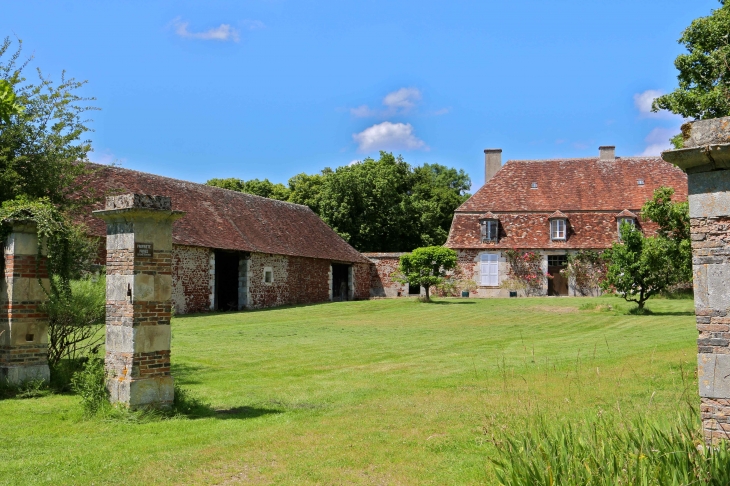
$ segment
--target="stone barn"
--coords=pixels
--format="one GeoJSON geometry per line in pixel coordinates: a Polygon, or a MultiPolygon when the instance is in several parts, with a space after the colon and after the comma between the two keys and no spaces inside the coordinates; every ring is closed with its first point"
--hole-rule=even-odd
{"type": "MultiPolygon", "coordinates": [[[[255,309],[282,305],[362,299],[370,297],[371,262],[341,238],[308,207],[195,183],[109,166],[92,166],[96,170],[90,184],[98,194],[142,193],[172,197],[173,210],[185,211],[185,216],[173,223],[172,282],[172,298],[175,311],[180,314],[214,310],[255,309]]],[[[105,238],[106,223],[89,215],[85,220],[93,235],[105,238]]]]}
{"type": "Polygon", "coordinates": [[[652,198],[654,190],[662,186],[674,187],[676,200],[687,200],[687,177],[681,170],[657,157],[615,157],[615,147],[600,147],[598,157],[576,159],[512,160],[501,166],[501,149],[485,149],[485,184],[455,212],[446,246],[457,251],[460,265],[468,277],[477,283],[479,297],[507,296],[509,292],[500,286],[508,276],[509,267],[504,252],[509,249],[531,250],[541,254],[543,271],[555,276],[547,282],[543,291],[549,295],[574,295],[577,290],[558,273],[566,264],[566,254],[584,249],[604,250],[617,241],[619,225],[626,220],[650,235],[657,228],[652,222],[641,220],[640,211],[644,203],[652,198]]]}

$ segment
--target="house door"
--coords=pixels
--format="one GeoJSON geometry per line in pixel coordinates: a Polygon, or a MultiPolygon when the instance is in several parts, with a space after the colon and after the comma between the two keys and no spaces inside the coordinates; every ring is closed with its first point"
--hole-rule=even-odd
{"type": "Polygon", "coordinates": [[[216,250],[215,253],[215,305],[216,309],[221,311],[238,310],[239,280],[239,253],[235,252],[221,251],[216,250]]]}
{"type": "Polygon", "coordinates": [[[555,296],[566,296],[569,294],[568,289],[568,280],[564,276],[560,274],[560,271],[566,267],[567,263],[567,259],[566,255],[548,255],[548,273],[553,277],[548,280],[548,295],[555,296]]]}
{"type": "Polygon", "coordinates": [[[349,293],[349,265],[341,264],[336,264],[332,263],[332,301],[347,301],[349,293]]]}

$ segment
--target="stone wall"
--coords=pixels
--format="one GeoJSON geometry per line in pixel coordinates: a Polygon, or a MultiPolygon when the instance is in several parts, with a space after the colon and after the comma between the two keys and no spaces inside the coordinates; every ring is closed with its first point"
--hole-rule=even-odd
{"type": "Polygon", "coordinates": [[[391,275],[397,270],[400,256],[404,253],[368,253],[364,254],[373,264],[369,266],[370,274],[369,290],[368,295],[372,297],[391,297],[408,296],[408,285],[401,284],[392,280],[391,275]]]}
{"type": "Polygon", "coordinates": [[[730,368],[730,316],[727,311],[730,304],[730,292],[726,283],[730,278],[730,244],[727,240],[727,235],[730,228],[730,216],[722,217],[692,217],[691,222],[695,290],[696,320],[698,332],[698,375],[701,399],[701,411],[705,437],[709,439],[727,438],[730,433],[730,400],[714,398],[719,394],[728,393],[726,383],[715,381],[717,374],[728,375],[730,368]]]}
{"type": "Polygon", "coordinates": [[[172,273],[173,279],[172,300],[176,314],[194,313],[208,311],[211,307],[211,297],[213,290],[211,286],[211,276],[214,268],[211,264],[211,249],[180,245],[174,245],[172,253],[172,273]]]}
{"type": "Polygon", "coordinates": [[[353,298],[356,300],[367,299],[370,297],[371,285],[371,268],[373,265],[366,263],[357,263],[352,266],[353,270],[354,290],[353,298]]]}
{"type": "Polygon", "coordinates": [[[248,294],[249,298],[248,308],[261,308],[292,304],[324,302],[329,301],[329,282],[330,262],[326,260],[298,257],[257,253],[252,253],[248,265],[247,274],[249,286],[248,294]],[[264,271],[271,269],[273,278],[271,283],[265,283],[264,278],[264,271]]]}

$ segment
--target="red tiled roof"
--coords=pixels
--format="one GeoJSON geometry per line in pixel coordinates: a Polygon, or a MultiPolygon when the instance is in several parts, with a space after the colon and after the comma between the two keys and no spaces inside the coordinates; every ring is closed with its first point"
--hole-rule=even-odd
{"type": "Polygon", "coordinates": [[[564,213],[559,210],[556,210],[556,211],[549,215],[548,218],[549,219],[566,219],[567,217],[564,213]]]}
{"type": "Polygon", "coordinates": [[[681,170],[657,157],[631,157],[605,161],[594,158],[523,161],[509,161],[483,186],[468,200],[458,208],[457,212],[553,211],[558,208],[565,212],[580,210],[604,210],[619,211],[625,208],[640,210],[645,201],[651,198],[654,190],[663,185],[673,187],[676,191],[674,197],[679,200],[687,200],[687,177],[681,170]],[[537,188],[531,189],[531,182],[537,182],[537,188]],[[640,178],[645,182],[642,186],[637,183],[640,178]]]}
{"type": "Polygon", "coordinates": [[[615,218],[632,218],[637,219],[637,215],[634,213],[626,209],[625,209],[615,216],[615,218]]]}
{"type": "Polygon", "coordinates": [[[487,212],[479,216],[480,221],[481,220],[492,219],[498,219],[498,216],[491,212],[487,212]]]}
{"type": "MultiPolygon", "coordinates": [[[[93,166],[98,169],[92,178],[91,185],[98,193],[107,194],[111,191],[116,191],[171,196],[173,209],[185,211],[185,216],[173,223],[173,243],[183,245],[306,257],[348,262],[369,262],[362,255],[339,236],[308,207],[195,183],[110,166],[93,166]]],[[[106,232],[105,222],[90,216],[85,221],[94,235],[105,236],[106,232]]],[[[96,209],[103,208],[101,202],[96,209]]]]}
{"type": "MultiPolygon", "coordinates": [[[[657,157],[636,157],[632,158],[618,158],[608,161],[595,158],[562,160],[509,161],[481,188],[455,212],[446,246],[451,248],[598,249],[610,247],[617,238],[616,216],[620,210],[639,212],[644,203],[651,198],[655,189],[661,186],[669,186],[675,189],[674,200],[687,200],[687,176],[681,170],[657,157]],[[482,242],[479,222],[484,212],[493,212],[500,221],[499,242],[482,242]],[[568,219],[568,235],[566,241],[551,241],[548,220],[552,217],[564,217],[568,219]],[[531,188],[533,182],[537,182],[537,188],[531,188]]],[[[656,225],[647,221],[642,223],[642,229],[649,234],[656,230],[656,225]]]]}

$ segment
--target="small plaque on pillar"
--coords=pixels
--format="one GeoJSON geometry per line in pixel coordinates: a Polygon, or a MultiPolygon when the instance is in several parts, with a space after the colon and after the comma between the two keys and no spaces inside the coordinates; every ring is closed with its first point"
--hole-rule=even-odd
{"type": "Polygon", "coordinates": [[[145,258],[149,258],[153,257],[153,243],[141,243],[135,242],[135,257],[145,258]]]}

